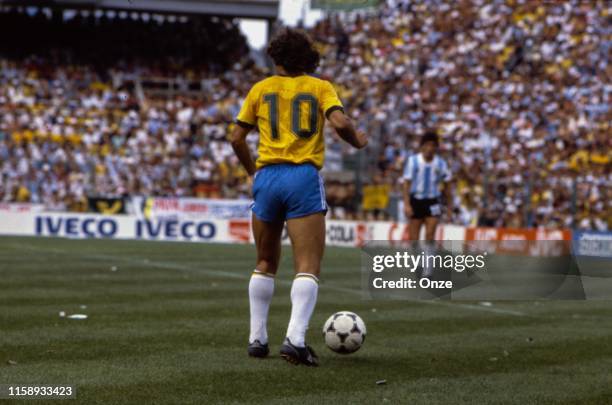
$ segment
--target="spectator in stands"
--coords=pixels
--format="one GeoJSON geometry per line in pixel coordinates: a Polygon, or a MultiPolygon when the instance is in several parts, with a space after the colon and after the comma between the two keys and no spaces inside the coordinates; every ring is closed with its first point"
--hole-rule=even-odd
{"type": "MultiPolygon", "coordinates": [[[[371,139],[363,173],[369,180],[379,177],[394,188],[405,163],[405,150],[414,150],[426,127],[441,128],[442,152],[456,179],[455,219],[457,223],[496,226],[568,226],[604,230],[612,229],[612,177],[609,43],[606,39],[612,11],[608,2],[512,2],[504,0],[463,2],[394,0],[374,13],[334,16],[320,22],[311,32],[323,54],[319,74],[333,80],[348,112],[366,125],[371,139]]],[[[17,13],[0,13],[0,33],[15,32],[15,27],[33,26],[32,34],[22,41],[3,41],[0,50],[0,201],[36,201],[57,209],[79,209],[87,195],[189,195],[237,198],[249,196],[249,187],[225,140],[228,126],[249,86],[264,74],[248,60],[246,44],[235,24],[227,20],[206,18],[168,23],[133,21],[80,14],[67,21],[17,13]],[[97,43],[87,49],[60,34],[70,30],[97,43]],[[174,81],[177,90],[164,95],[154,91],[161,77],[174,81]],[[190,91],[196,83],[200,91],[190,91]]],[[[364,216],[354,183],[333,182],[327,187],[332,216],[349,218],[364,216]]],[[[326,139],[330,156],[328,169],[336,170],[355,158],[329,133],[326,139]]]]}

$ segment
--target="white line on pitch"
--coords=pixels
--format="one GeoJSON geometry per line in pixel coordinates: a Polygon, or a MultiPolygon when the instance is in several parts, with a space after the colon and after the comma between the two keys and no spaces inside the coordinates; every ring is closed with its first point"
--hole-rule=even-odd
{"type": "MultiPolygon", "coordinates": [[[[114,256],[99,254],[85,254],[76,256],[87,259],[98,259],[120,261],[125,263],[142,264],[161,269],[180,270],[202,274],[207,274],[213,276],[247,280],[250,279],[250,275],[239,273],[196,267],[187,266],[172,262],[151,261],[148,259],[140,257],[134,257],[114,256]]],[[[437,300],[419,300],[414,302],[432,305],[439,305],[475,311],[487,312],[517,316],[529,316],[523,312],[500,308],[490,307],[437,300]]],[[[55,248],[43,248],[36,246],[25,244],[14,244],[12,243],[8,245],[15,248],[26,248],[33,251],[48,252],[73,255],[73,252],[67,250],[55,248]]],[[[362,297],[364,293],[360,290],[352,289],[322,282],[321,287],[327,289],[362,297]]],[[[276,281],[285,285],[291,285],[293,281],[283,280],[276,281]]]]}

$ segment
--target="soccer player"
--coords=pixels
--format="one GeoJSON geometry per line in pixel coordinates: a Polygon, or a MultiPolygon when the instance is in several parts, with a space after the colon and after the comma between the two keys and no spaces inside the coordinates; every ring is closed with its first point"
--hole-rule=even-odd
{"type": "Polygon", "coordinates": [[[236,120],[236,125],[230,136],[232,147],[248,174],[253,177],[253,206],[252,226],[257,252],[257,262],[249,284],[250,316],[250,332],[248,354],[254,357],[265,357],[269,354],[267,328],[268,312],[274,289],[274,278],[278,268],[281,250],[281,235],[285,221],[293,250],[295,276],[291,290],[292,311],[285,340],[280,349],[281,356],[290,363],[318,366],[318,357],[305,341],[305,334],[317,299],[320,268],[325,242],[325,214],[327,210],[323,181],[318,172],[324,161],[323,127],[326,118],[341,138],[356,148],[364,148],[367,144],[366,134],[356,131],[349,118],[344,114],[343,106],[330,82],[310,76],[318,65],[320,56],[307,35],[298,30],[285,29],[269,43],[267,52],[275,64],[276,74],[255,84],[248,93],[236,120]],[[256,126],[259,131],[258,159],[254,162],[246,142],[246,135],[256,126]]]}
{"type": "MultiPolygon", "coordinates": [[[[432,132],[426,132],[421,140],[420,153],[414,154],[408,157],[403,176],[404,183],[403,190],[404,209],[406,217],[409,221],[409,233],[411,240],[418,241],[423,223],[425,227],[426,250],[431,253],[436,230],[442,211],[441,198],[443,193],[446,204],[448,220],[452,217],[452,202],[450,196],[450,188],[447,183],[451,180],[451,175],[446,161],[437,154],[439,143],[438,135],[432,132]]],[[[424,268],[421,277],[431,277],[431,269],[424,268]]]]}

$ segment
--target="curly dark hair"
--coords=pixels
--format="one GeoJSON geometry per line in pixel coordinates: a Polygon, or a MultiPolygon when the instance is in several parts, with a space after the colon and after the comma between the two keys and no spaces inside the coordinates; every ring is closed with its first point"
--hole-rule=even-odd
{"type": "Polygon", "coordinates": [[[267,49],[267,53],[272,59],[276,65],[281,66],[290,74],[313,73],[319,64],[320,56],[317,50],[315,49],[312,41],[308,35],[302,31],[295,29],[285,28],[272,39],[267,49]]]}
{"type": "Polygon", "coordinates": [[[439,138],[436,132],[432,131],[428,131],[422,136],[420,144],[421,146],[428,142],[433,142],[437,147],[439,144],[439,138]]]}

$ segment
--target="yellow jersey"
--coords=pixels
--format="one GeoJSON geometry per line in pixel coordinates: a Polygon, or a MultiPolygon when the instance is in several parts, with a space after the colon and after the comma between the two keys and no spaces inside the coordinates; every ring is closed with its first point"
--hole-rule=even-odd
{"type": "Polygon", "coordinates": [[[325,146],[323,132],[325,118],[336,109],[343,109],[342,103],[330,82],[306,75],[296,77],[280,76],[272,76],[255,84],[249,92],[237,117],[236,123],[246,128],[258,127],[260,135],[256,168],[279,163],[312,163],[319,169],[323,167],[325,146]]]}

